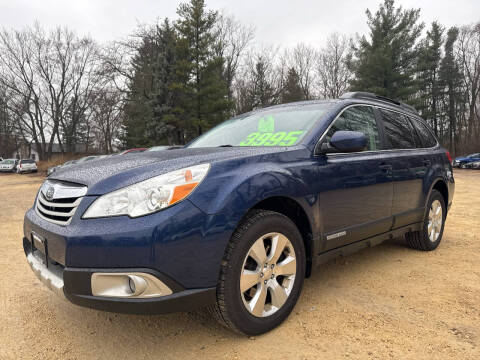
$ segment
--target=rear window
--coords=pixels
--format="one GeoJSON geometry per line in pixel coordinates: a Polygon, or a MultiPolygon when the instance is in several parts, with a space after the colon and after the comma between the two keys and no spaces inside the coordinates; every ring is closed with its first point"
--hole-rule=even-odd
{"type": "Polygon", "coordinates": [[[384,109],[380,109],[383,119],[386,139],[392,149],[411,149],[416,147],[413,132],[410,124],[406,117],[402,114],[390,111],[384,109]]]}
{"type": "Polygon", "coordinates": [[[33,160],[27,159],[25,160],[21,160],[21,163],[24,164],[33,164],[36,162],[33,160]]]}
{"type": "Polygon", "coordinates": [[[434,147],[437,143],[437,142],[431,131],[427,128],[427,126],[420,121],[414,118],[410,118],[411,122],[417,133],[419,138],[420,138],[421,144],[416,147],[422,147],[427,148],[434,147]]]}

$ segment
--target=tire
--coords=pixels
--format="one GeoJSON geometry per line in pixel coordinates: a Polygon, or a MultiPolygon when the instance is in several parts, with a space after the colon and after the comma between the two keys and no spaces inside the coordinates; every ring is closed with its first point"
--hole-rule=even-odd
{"type": "Polygon", "coordinates": [[[431,251],[436,249],[442,240],[446,216],[446,207],[444,199],[441,193],[436,190],[432,190],[427,206],[427,212],[422,230],[408,233],[405,236],[408,246],[414,249],[425,251],[431,251]],[[441,215],[438,219],[438,221],[431,220],[432,212],[436,211],[432,208],[436,205],[440,206],[441,210],[441,215]],[[432,221],[432,227],[435,232],[433,236],[429,231],[429,225],[432,221]],[[441,219],[441,225],[437,222],[441,219]]]}
{"type": "Polygon", "coordinates": [[[272,211],[260,210],[252,210],[241,222],[232,236],[228,245],[222,262],[219,280],[217,286],[217,302],[209,308],[210,313],[223,325],[239,333],[247,335],[258,335],[269,331],[281,324],[288,316],[296,304],[302,288],[306,270],[305,249],[303,240],[296,226],[288,217],[272,211]],[[252,249],[259,249],[258,245],[263,243],[267,259],[263,269],[251,254],[263,253],[252,249]],[[249,288],[245,277],[242,276],[243,285],[248,290],[241,291],[241,275],[252,270],[256,278],[250,278],[259,283],[249,288]],[[284,243],[286,237],[288,246],[282,246],[281,256],[275,260],[275,244],[284,243]],[[275,274],[275,271],[283,271],[287,274],[294,270],[296,274],[287,276],[275,274]],[[292,265],[292,250],[296,264],[292,265]],[[284,265],[290,263],[288,270],[284,265]],[[276,308],[275,304],[282,304],[276,308]],[[265,302],[260,301],[264,297],[265,302]]]}
{"type": "Polygon", "coordinates": [[[466,164],[464,163],[460,163],[459,166],[461,169],[466,169],[466,164]]]}

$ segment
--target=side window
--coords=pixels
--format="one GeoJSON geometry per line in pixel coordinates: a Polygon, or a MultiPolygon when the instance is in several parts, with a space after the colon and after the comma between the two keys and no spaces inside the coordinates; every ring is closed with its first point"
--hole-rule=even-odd
{"type": "Polygon", "coordinates": [[[346,109],[336,120],[325,136],[325,140],[330,141],[331,138],[336,131],[356,131],[364,133],[367,139],[367,150],[378,150],[381,148],[380,143],[380,137],[375,117],[373,108],[369,106],[357,106],[346,109]]]}
{"type": "Polygon", "coordinates": [[[381,114],[382,114],[387,142],[389,142],[392,149],[410,149],[415,148],[415,144],[413,132],[411,126],[408,121],[406,117],[399,113],[394,112],[383,109],[380,109],[381,114]]]}
{"type": "Polygon", "coordinates": [[[411,122],[413,125],[423,144],[423,147],[427,148],[434,147],[437,143],[437,142],[431,131],[428,129],[426,125],[414,118],[410,118],[411,122]]]}

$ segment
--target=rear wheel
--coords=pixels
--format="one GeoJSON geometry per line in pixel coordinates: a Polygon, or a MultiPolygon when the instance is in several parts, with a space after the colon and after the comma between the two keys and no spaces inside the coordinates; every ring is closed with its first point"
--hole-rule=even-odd
{"type": "Polygon", "coordinates": [[[209,309],[221,323],[235,331],[249,335],[255,335],[267,332],[282,323],[292,310],[300,294],[305,274],[305,251],[302,238],[294,223],[287,217],[276,212],[261,210],[254,210],[248,214],[246,218],[239,226],[232,237],[225,254],[217,289],[217,302],[209,309]]]}
{"type": "Polygon", "coordinates": [[[444,199],[441,193],[433,189],[427,206],[427,213],[423,229],[419,231],[407,233],[405,236],[407,242],[410,247],[418,250],[429,251],[436,249],[440,243],[442,239],[444,229],[444,225],[446,217],[446,207],[444,199]]]}

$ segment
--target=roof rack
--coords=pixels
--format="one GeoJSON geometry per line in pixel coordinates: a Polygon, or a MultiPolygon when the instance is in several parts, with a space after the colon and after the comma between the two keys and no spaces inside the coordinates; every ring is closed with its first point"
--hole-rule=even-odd
{"type": "Polygon", "coordinates": [[[393,104],[399,106],[404,109],[404,110],[418,115],[417,110],[412,106],[402,102],[386,97],[372,93],[368,92],[348,92],[339,97],[342,99],[370,99],[384,102],[393,104]]]}

